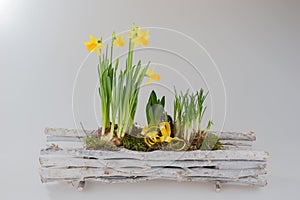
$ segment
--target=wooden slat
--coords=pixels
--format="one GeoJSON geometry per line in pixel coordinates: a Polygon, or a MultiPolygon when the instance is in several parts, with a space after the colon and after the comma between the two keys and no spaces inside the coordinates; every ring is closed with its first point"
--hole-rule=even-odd
{"type": "MultiPolygon", "coordinates": [[[[83,180],[90,181],[96,181],[102,183],[108,184],[119,183],[135,183],[144,181],[155,180],[167,180],[183,182],[213,182],[220,181],[224,183],[232,183],[248,185],[255,186],[259,186],[261,187],[266,186],[267,182],[265,177],[257,176],[259,177],[246,177],[235,179],[224,178],[206,177],[163,177],[165,178],[160,177],[156,177],[152,176],[154,177],[116,177],[88,177],[83,180]]],[[[82,179],[71,178],[62,180],[62,179],[49,178],[41,180],[45,183],[46,182],[67,181],[81,181],[82,179]]]]}
{"type": "Polygon", "coordinates": [[[168,166],[171,167],[179,167],[183,168],[196,167],[214,167],[217,169],[244,169],[265,168],[266,166],[266,161],[233,161],[235,162],[229,161],[188,161],[190,160],[182,161],[172,161],[158,160],[154,161],[140,160],[128,159],[130,160],[108,160],[88,159],[72,157],[67,158],[63,157],[52,157],[46,156],[44,157],[40,157],[40,161],[41,167],[47,168],[60,168],[83,167],[88,167],[97,168],[104,167],[108,168],[119,169],[127,167],[147,169],[152,168],[168,166]]]}
{"type": "MultiPolygon", "coordinates": [[[[53,136],[48,138],[55,138],[54,136],[58,136],[56,138],[61,137],[67,137],[81,139],[87,137],[87,135],[91,135],[91,134],[96,132],[96,130],[88,130],[84,132],[83,130],[79,129],[75,129],[57,128],[45,128],[45,131],[44,131],[47,136],[53,136]]],[[[221,140],[242,140],[255,141],[256,139],[254,132],[242,133],[244,132],[229,132],[221,131],[223,132],[217,131],[210,131],[210,133],[213,133],[219,136],[221,140]]]]}
{"type": "Polygon", "coordinates": [[[106,168],[77,168],[63,169],[45,168],[41,168],[40,172],[42,179],[68,179],[72,178],[79,179],[84,179],[87,177],[123,177],[142,176],[151,177],[151,176],[164,178],[190,177],[208,177],[236,179],[244,177],[252,176],[254,177],[260,175],[266,174],[266,169],[247,169],[237,170],[239,169],[231,170],[210,169],[206,168],[187,169],[177,168],[170,168],[148,169],[143,170],[131,168],[118,171],[114,169],[106,168]]]}
{"type": "Polygon", "coordinates": [[[232,150],[203,151],[198,150],[184,152],[164,151],[143,152],[131,151],[123,149],[116,151],[104,151],[77,149],[65,149],[61,150],[51,149],[45,149],[41,151],[41,155],[46,155],[67,156],[92,157],[100,159],[127,159],[150,160],[248,160],[263,161],[268,158],[268,153],[264,151],[254,151],[232,150]]]}

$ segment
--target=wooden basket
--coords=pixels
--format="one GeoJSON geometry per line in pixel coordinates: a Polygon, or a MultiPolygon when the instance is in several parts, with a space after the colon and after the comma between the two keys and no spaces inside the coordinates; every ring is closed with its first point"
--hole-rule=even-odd
{"type": "Polygon", "coordinates": [[[167,151],[139,152],[123,149],[119,149],[115,151],[95,150],[87,150],[83,149],[83,139],[88,136],[82,131],[74,129],[52,128],[46,128],[45,131],[47,138],[48,147],[41,150],[39,159],[40,163],[40,175],[43,183],[57,181],[79,181],[78,189],[82,190],[87,180],[105,183],[131,183],[148,180],[158,179],[182,181],[194,182],[199,181],[211,181],[215,183],[218,191],[221,183],[234,183],[257,186],[265,186],[267,183],[265,175],[267,173],[266,168],[268,153],[264,151],[255,151],[251,150],[253,142],[256,138],[253,132],[246,133],[226,132],[214,132],[221,138],[220,143],[224,146],[225,150],[210,151],[199,151],[201,150],[183,152],[167,151]]]}

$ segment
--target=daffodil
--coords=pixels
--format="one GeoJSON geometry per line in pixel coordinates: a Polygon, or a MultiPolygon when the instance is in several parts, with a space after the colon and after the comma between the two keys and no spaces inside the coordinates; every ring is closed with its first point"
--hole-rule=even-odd
{"type": "Polygon", "coordinates": [[[118,48],[121,47],[123,47],[125,44],[126,43],[124,39],[124,35],[122,35],[118,37],[113,41],[114,46],[118,48]]]}
{"type": "Polygon", "coordinates": [[[132,41],[134,45],[134,47],[136,47],[140,45],[144,47],[148,45],[149,43],[149,39],[150,35],[149,34],[149,30],[143,31],[139,28],[141,27],[137,27],[136,30],[136,37],[133,38],[132,41]]]}
{"type": "Polygon", "coordinates": [[[90,41],[88,42],[84,42],[84,44],[89,52],[95,52],[99,57],[100,55],[101,49],[105,48],[104,47],[104,45],[96,38],[92,35],[90,35],[90,41]]]}
{"type": "Polygon", "coordinates": [[[146,74],[149,78],[149,79],[146,83],[146,85],[148,85],[152,82],[156,82],[160,81],[160,75],[159,74],[155,74],[154,71],[154,69],[150,70],[148,69],[146,73],[146,74]]]}
{"type": "Polygon", "coordinates": [[[136,27],[135,31],[137,36],[141,35],[142,33],[142,31],[141,27],[137,26],[139,27],[136,27]]]}

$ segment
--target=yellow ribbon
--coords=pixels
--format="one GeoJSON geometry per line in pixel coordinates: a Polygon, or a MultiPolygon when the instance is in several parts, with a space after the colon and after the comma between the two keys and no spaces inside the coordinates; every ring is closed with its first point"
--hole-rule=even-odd
{"type": "Polygon", "coordinates": [[[159,142],[165,142],[169,143],[173,141],[178,141],[183,142],[183,146],[177,150],[181,150],[184,149],[185,145],[186,145],[184,140],[177,137],[172,138],[171,135],[171,130],[169,122],[161,122],[157,128],[157,126],[150,126],[152,127],[145,126],[142,131],[142,133],[145,137],[144,138],[145,143],[150,147],[159,142]],[[160,136],[159,137],[159,132],[157,131],[158,127],[160,131],[162,135],[160,136]],[[148,131],[150,130],[155,130],[153,131],[148,131]]]}

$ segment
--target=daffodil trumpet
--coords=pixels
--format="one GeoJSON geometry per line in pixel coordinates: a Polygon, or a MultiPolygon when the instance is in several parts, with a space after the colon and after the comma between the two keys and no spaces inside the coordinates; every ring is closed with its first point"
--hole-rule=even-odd
{"type": "Polygon", "coordinates": [[[150,70],[149,68],[146,73],[146,74],[149,78],[149,79],[146,83],[146,85],[148,85],[152,82],[159,82],[160,80],[160,76],[159,74],[155,74],[154,71],[154,69],[150,70]]]}

